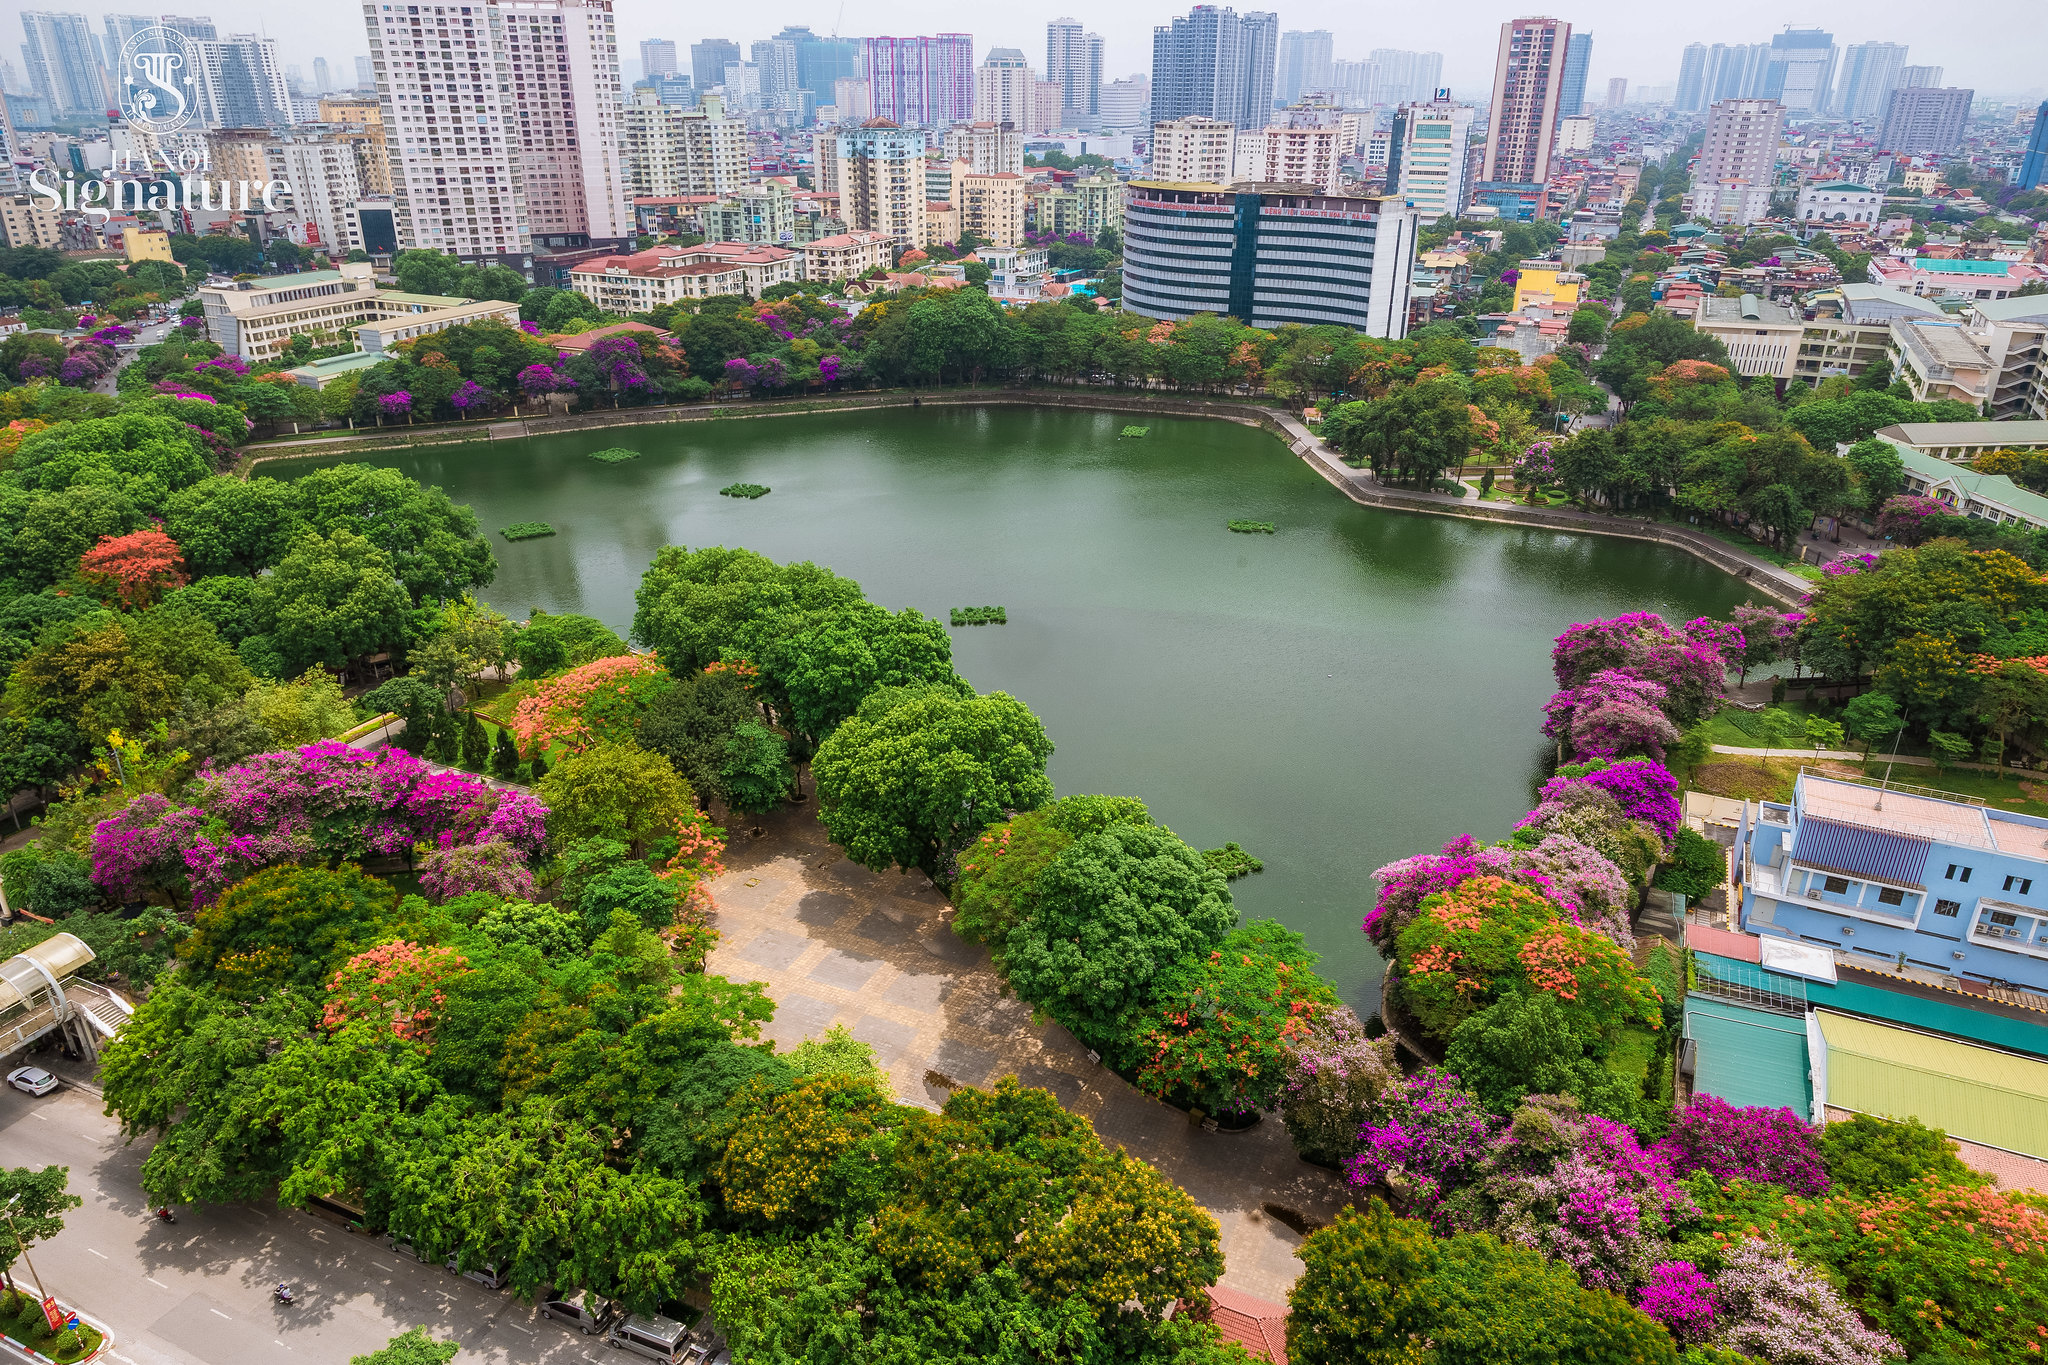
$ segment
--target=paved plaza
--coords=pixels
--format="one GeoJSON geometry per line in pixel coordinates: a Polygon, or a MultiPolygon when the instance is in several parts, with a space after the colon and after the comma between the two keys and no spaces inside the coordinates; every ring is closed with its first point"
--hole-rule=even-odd
{"type": "Polygon", "coordinates": [[[1301,1268],[1293,1253],[1302,1239],[1286,1222],[1327,1222],[1346,1201],[1346,1189],[1335,1174],[1300,1161],[1276,1115],[1242,1134],[1204,1132],[1180,1112],[1146,1096],[1103,1067],[1061,1026],[1033,1019],[1031,1007],[1004,992],[985,949],[953,935],[950,905],[922,873],[872,873],[841,856],[805,804],[764,819],[759,836],[736,822],[723,876],[711,884],[720,936],[707,969],[733,980],[763,982],[778,1011],[763,1033],[786,1049],[839,1023],[873,1048],[900,1101],[937,1109],[954,1086],[984,1086],[1007,1074],[1052,1092],[1068,1110],[1091,1121],[1102,1138],[1150,1162],[1212,1212],[1220,1227],[1226,1263],[1222,1284],[1282,1303],[1301,1268]]]}

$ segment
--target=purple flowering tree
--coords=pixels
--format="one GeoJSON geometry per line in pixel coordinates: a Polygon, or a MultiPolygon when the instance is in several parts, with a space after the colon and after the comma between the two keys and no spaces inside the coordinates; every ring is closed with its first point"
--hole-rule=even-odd
{"type": "Polygon", "coordinates": [[[465,379],[451,393],[449,401],[465,419],[475,410],[488,408],[492,401],[492,396],[489,390],[472,380],[465,379]]]}
{"type": "Polygon", "coordinates": [[[1457,1077],[1437,1068],[1427,1068],[1393,1088],[1382,1100],[1379,1117],[1360,1128],[1358,1154],[1345,1163],[1348,1181],[1355,1187],[1385,1186],[1396,1212],[1428,1221],[1439,1236],[1474,1228],[1480,1221],[1469,1201],[1460,1199],[1492,1148],[1500,1122],[1459,1086],[1457,1077]]]}
{"type": "Polygon", "coordinates": [[[379,396],[377,402],[381,417],[390,417],[405,416],[410,424],[413,405],[413,400],[409,391],[402,390],[379,396]]]}
{"type": "Polygon", "coordinates": [[[533,858],[546,842],[546,809],[527,793],[501,789],[465,774],[437,773],[403,749],[360,750],[332,740],[256,756],[225,770],[204,769],[194,785],[192,815],[177,814],[161,797],[143,796],[94,829],[95,876],[110,892],[133,884],[137,876],[159,875],[174,851],[182,860],[197,905],[209,903],[222,889],[259,868],[281,861],[408,856],[423,843],[442,853],[475,845],[500,844],[510,852],[455,861],[443,875],[451,878],[504,877],[503,857],[533,858]]]}
{"type": "Polygon", "coordinates": [[[1736,1107],[1713,1095],[1696,1095],[1674,1113],[1669,1131],[1654,1149],[1678,1177],[1703,1171],[1721,1179],[1735,1178],[1755,1183],[1781,1185],[1795,1194],[1812,1196],[1825,1194],[1831,1185],[1818,1148],[1818,1131],[1787,1108],[1736,1107]]]}
{"type": "Polygon", "coordinates": [[[1846,552],[1836,559],[1822,566],[1823,574],[1832,577],[1840,577],[1860,573],[1876,567],[1879,557],[1877,553],[1863,552],[1846,552]]]}
{"type": "Polygon", "coordinates": [[[1734,659],[1738,667],[1738,683],[1746,681],[1747,672],[1784,656],[1788,649],[1793,627],[1782,610],[1745,604],[1736,608],[1733,614],[1733,624],[1741,638],[1734,659]]]}
{"type": "Polygon", "coordinates": [[[1378,1110],[1384,1096],[1404,1084],[1391,1037],[1367,1038],[1362,1024],[1350,1009],[1338,1009],[1318,1018],[1313,1036],[1300,1042],[1289,1056],[1279,1106],[1290,1137],[1304,1158],[1336,1166],[1358,1153],[1360,1131],[1378,1110]]]}
{"type": "Polygon", "coordinates": [[[535,888],[534,874],[524,858],[510,844],[500,839],[463,845],[450,843],[429,853],[420,863],[420,883],[430,896],[443,901],[475,891],[483,891],[508,900],[531,901],[535,888]]]}
{"type": "Polygon", "coordinates": [[[1601,670],[1583,684],[1557,692],[1545,705],[1544,735],[1557,743],[1558,760],[1614,757],[1626,753],[1644,752],[1661,762],[1669,746],[1677,742],[1681,734],[1667,713],[1669,688],[1619,668],[1601,670]]]}
{"type": "Polygon", "coordinates": [[[52,366],[46,358],[39,356],[30,356],[23,359],[18,366],[18,372],[24,382],[38,378],[48,378],[54,371],[52,366]]]}
{"type": "Polygon", "coordinates": [[[1716,1321],[1712,1344],[1782,1365],[1878,1365],[1906,1354],[1890,1336],[1865,1328],[1858,1314],[1820,1272],[1798,1261],[1785,1246],[1748,1237],[1723,1253],[1724,1269],[1715,1277],[1716,1321]]]}
{"type": "Polygon", "coordinates": [[[1554,800],[1570,783],[1581,783],[1604,792],[1614,799],[1625,817],[1649,823],[1664,837],[1667,847],[1673,843],[1683,815],[1676,779],[1662,764],[1642,757],[1617,761],[1597,760],[1563,770],[1539,791],[1539,802],[1554,800]]]}
{"type": "Polygon", "coordinates": [[[1701,617],[1675,630],[1654,613],[1635,613],[1573,625],[1558,637],[1552,653],[1554,675],[1561,691],[1583,685],[1597,673],[1611,669],[1667,688],[1666,713],[1682,729],[1709,712],[1724,682],[1728,656],[1741,647],[1741,633],[1730,624],[1701,617]]]}
{"type": "Polygon", "coordinates": [[[204,318],[200,316],[187,316],[180,319],[178,327],[189,334],[202,331],[206,325],[204,318]]]}
{"type": "Polygon", "coordinates": [[[1383,954],[1391,955],[1400,930],[1413,920],[1426,897],[1455,889],[1470,877],[1495,876],[1526,884],[1557,906],[1562,917],[1579,926],[1601,933],[1631,952],[1636,942],[1627,924],[1632,897],[1628,879],[1616,863],[1588,843],[1562,832],[1532,839],[1526,848],[1510,844],[1482,848],[1467,834],[1446,843],[1440,853],[1419,855],[1380,867],[1373,875],[1381,882],[1380,894],[1361,927],[1383,954]]]}
{"type": "Polygon", "coordinates": [[[1917,545],[1932,535],[1931,518],[1957,515],[1953,507],[1937,498],[1906,494],[1892,497],[1881,506],[1878,518],[1879,533],[1907,545],[1917,545]]]}
{"type": "Polygon", "coordinates": [[[82,357],[74,355],[65,359],[59,368],[57,376],[61,384],[73,387],[87,387],[97,381],[101,372],[98,367],[82,357]]]}
{"type": "Polygon", "coordinates": [[[1640,1310],[1664,1324],[1681,1343],[1706,1341],[1714,1325],[1716,1295],[1714,1285],[1688,1261],[1667,1261],[1653,1266],[1647,1283],[1638,1290],[1636,1304],[1640,1310]]]}
{"type": "Polygon", "coordinates": [[[95,827],[92,880],[115,900],[139,899],[152,889],[165,891],[176,908],[178,892],[188,885],[184,854],[198,837],[206,817],[196,808],[177,806],[159,793],[140,795],[119,813],[95,827]]]}

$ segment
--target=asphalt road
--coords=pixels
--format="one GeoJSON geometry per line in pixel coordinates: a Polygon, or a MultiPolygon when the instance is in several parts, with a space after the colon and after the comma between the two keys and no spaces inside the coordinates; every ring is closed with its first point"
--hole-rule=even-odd
{"type": "Polygon", "coordinates": [[[615,1365],[627,1358],[540,1315],[526,1301],[404,1258],[368,1238],[300,1212],[248,1204],[179,1209],[175,1226],[151,1219],[139,1182],[144,1146],[126,1146],[95,1095],[69,1085],[39,1100],[0,1086],[0,1160],[11,1166],[67,1165],[71,1192],[84,1198],[59,1237],[30,1251],[47,1290],[113,1331],[112,1359],[124,1365],[263,1365],[294,1361],[339,1365],[417,1324],[463,1345],[457,1361],[567,1365],[586,1360],[615,1365]],[[274,1304],[270,1292],[279,1281],[291,1283],[299,1301],[288,1309],[274,1304]]]}

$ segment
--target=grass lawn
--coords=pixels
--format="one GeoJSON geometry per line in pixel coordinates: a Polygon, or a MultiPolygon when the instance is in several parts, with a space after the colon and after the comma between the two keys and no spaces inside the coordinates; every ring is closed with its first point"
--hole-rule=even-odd
{"type": "MultiPolygon", "coordinates": [[[[1860,770],[1865,776],[1882,779],[1887,765],[1882,757],[1863,764],[1815,764],[1810,756],[1769,759],[1718,754],[1716,761],[1700,764],[1684,780],[1690,789],[1731,798],[1790,802],[1794,783],[1802,766],[1860,770]]],[[[2048,818],[2048,783],[1964,770],[1941,771],[1902,764],[1891,771],[1893,784],[1926,788],[1960,798],[1981,798],[1988,807],[2048,818]]]]}

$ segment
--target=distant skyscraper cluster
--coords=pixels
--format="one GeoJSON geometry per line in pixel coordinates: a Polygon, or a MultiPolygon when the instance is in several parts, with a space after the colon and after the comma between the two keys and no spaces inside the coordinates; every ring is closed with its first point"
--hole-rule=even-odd
{"type": "Polygon", "coordinates": [[[1248,12],[1241,16],[1228,6],[1196,5],[1188,13],[1154,29],[1152,72],[1153,118],[1163,120],[1198,114],[1238,126],[1262,126],[1272,109],[1279,30],[1277,13],[1248,12]]]}
{"type": "Polygon", "coordinates": [[[1833,116],[1869,122],[1884,120],[1894,90],[1935,88],[1941,86],[1941,67],[1906,66],[1907,46],[1879,40],[1839,47],[1827,30],[1789,28],[1764,44],[1690,44],[1683,50],[1674,104],[1680,111],[1703,112],[1722,100],[1767,99],[1778,102],[1788,115],[1798,117],[1833,116]]]}

